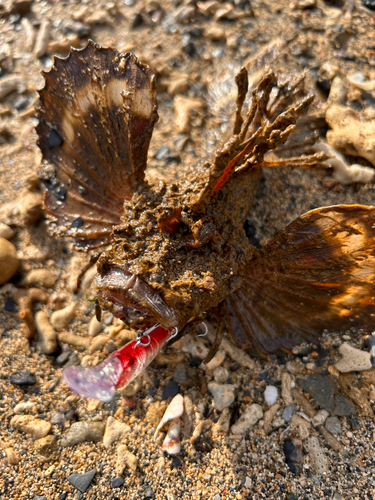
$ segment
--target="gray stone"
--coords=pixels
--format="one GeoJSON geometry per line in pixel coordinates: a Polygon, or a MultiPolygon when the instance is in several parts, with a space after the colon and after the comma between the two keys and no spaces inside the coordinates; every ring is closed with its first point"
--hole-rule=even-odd
{"type": "Polygon", "coordinates": [[[342,427],[340,421],[337,417],[328,417],[326,420],[325,424],[326,430],[332,433],[337,435],[341,433],[342,427]]]}
{"type": "Polygon", "coordinates": [[[97,472],[94,468],[93,470],[87,472],[83,474],[73,474],[71,475],[67,478],[70,483],[71,484],[82,493],[85,493],[88,488],[97,472]]]}
{"type": "Polygon", "coordinates": [[[291,419],[291,418],[294,413],[296,409],[296,405],[294,404],[286,406],[283,412],[282,417],[287,424],[291,419]]]}
{"type": "Polygon", "coordinates": [[[309,375],[299,380],[299,384],[304,391],[308,392],[311,396],[319,405],[325,409],[330,412],[334,409],[334,395],[336,386],[334,380],[329,376],[325,376],[318,374],[312,374],[314,375],[309,375]]]}
{"type": "Polygon", "coordinates": [[[354,405],[350,400],[340,394],[336,396],[335,401],[335,407],[333,413],[334,415],[341,416],[347,416],[354,415],[356,414],[356,410],[354,405]]]}
{"type": "Polygon", "coordinates": [[[217,410],[221,411],[225,408],[227,408],[233,403],[235,396],[234,392],[235,386],[231,384],[219,384],[215,382],[208,383],[208,389],[211,393],[213,395],[214,399],[213,405],[217,410]]]}

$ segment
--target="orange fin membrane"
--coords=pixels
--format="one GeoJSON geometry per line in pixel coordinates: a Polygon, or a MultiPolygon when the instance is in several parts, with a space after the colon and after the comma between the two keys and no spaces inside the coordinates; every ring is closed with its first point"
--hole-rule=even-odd
{"type": "Polygon", "coordinates": [[[316,342],[323,330],[347,330],[353,326],[375,329],[375,208],[357,205],[340,205],[321,208],[308,212],[294,221],[255,255],[245,267],[242,286],[226,299],[229,312],[229,327],[233,337],[243,346],[252,344],[262,352],[274,352],[280,348],[289,350],[302,341],[316,342]]]}

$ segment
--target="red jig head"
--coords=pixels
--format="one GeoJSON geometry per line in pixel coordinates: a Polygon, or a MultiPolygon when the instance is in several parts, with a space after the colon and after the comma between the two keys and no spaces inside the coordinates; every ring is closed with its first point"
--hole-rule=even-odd
{"type": "Polygon", "coordinates": [[[111,401],[115,394],[116,390],[128,383],[141,373],[153,360],[163,347],[166,342],[177,335],[178,331],[176,327],[166,329],[159,324],[157,324],[144,332],[140,337],[130,342],[107,358],[103,363],[93,367],[82,367],[74,366],[68,367],[63,370],[63,380],[72,390],[82,396],[107,402],[111,401]]]}

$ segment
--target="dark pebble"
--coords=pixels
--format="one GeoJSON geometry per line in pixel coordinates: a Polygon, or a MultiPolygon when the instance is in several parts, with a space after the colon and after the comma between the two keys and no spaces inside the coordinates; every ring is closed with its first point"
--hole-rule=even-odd
{"type": "Polygon", "coordinates": [[[73,474],[71,475],[67,478],[71,485],[77,489],[82,493],[85,493],[88,488],[90,485],[94,477],[97,472],[95,468],[92,470],[87,472],[83,474],[73,474]]]}
{"type": "Polygon", "coordinates": [[[202,362],[202,360],[200,358],[196,357],[192,357],[189,362],[192,367],[198,367],[202,362]]]}
{"type": "Polygon", "coordinates": [[[68,361],[70,356],[72,353],[73,352],[68,349],[66,350],[64,350],[56,359],[56,363],[60,366],[64,366],[67,362],[68,361]]]}
{"type": "Polygon", "coordinates": [[[67,497],[67,493],[61,493],[59,496],[59,500],[66,500],[67,497]]]}
{"type": "Polygon", "coordinates": [[[375,0],[361,0],[362,4],[369,9],[375,11],[375,0]]]}
{"type": "Polygon", "coordinates": [[[306,356],[312,352],[313,351],[313,347],[310,345],[308,345],[303,347],[294,354],[300,357],[306,356]]]}
{"type": "Polygon", "coordinates": [[[10,376],[10,380],[11,384],[16,385],[23,386],[34,385],[36,381],[35,376],[31,373],[29,372],[17,371],[10,376]]]}
{"type": "Polygon", "coordinates": [[[124,479],[120,477],[113,479],[111,483],[112,488],[117,488],[121,487],[124,483],[124,479]]]}
{"type": "Polygon", "coordinates": [[[168,146],[164,145],[163,144],[155,153],[155,158],[158,160],[162,160],[167,158],[170,153],[170,149],[168,146]]]}
{"type": "Polygon", "coordinates": [[[5,305],[4,307],[5,311],[10,312],[14,312],[16,309],[16,304],[11,296],[6,299],[5,305]]]}
{"type": "Polygon", "coordinates": [[[313,399],[323,408],[330,412],[334,409],[334,395],[336,386],[334,380],[329,376],[323,376],[319,374],[312,374],[300,379],[299,384],[302,389],[310,394],[313,399]]]}
{"type": "Polygon", "coordinates": [[[20,97],[16,98],[13,104],[13,107],[18,111],[20,111],[24,109],[28,106],[29,102],[29,100],[27,97],[23,96],[18,96],[20,97]]]}
{"type": "Polygon", "coordinates": [[[172,397],[172,398],[177,395],[180,391],[179,385],[174,381],[172,380],[164,387],[162,395],[162,399],[165,400],[172,397]]]}
{"type": "Polygon", "coordinates": [[[83,220],[82,218],[78,216],[71,222],[71,228],[80,228],[83,224],[83,220]]]}
{"type": "Polygon", "coordinates": [[[140,27],[144,24],[144,20],[141,14],[140,13],[136,13],[132,16],[131,21],[131,28],[134,29],[140,27]]]}
{"type": "Polygon", "coordinates": [[[294,474],[298,475],[301,470],[303,460],[302,449],[302,442],[295,438],[286,438],[283,444],[283,449],[285,456],[287,465],[289,466],[290,471],[294,474]]]}
{"type": "Polygon", "coordinates": [[[52,148],[61,146],[63,142],[63,138],[60,135],[55,129],[51,129],[49,134],[48,137],[47,142],[48,148],[52,148]]]}

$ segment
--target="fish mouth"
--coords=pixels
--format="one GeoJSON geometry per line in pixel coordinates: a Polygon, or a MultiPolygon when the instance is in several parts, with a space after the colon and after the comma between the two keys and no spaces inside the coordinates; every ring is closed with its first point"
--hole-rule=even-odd
{"type": "Polygon", "coordinates": [[[137,329],[143,329],[158,323],[167,328],[178,326],[178,320],[173,309],[167,305],[159,293],[148,284],[136,275],[118,267],[111,267],[104,275],[96,274],[96,282],[97,296],[100,304],[111,311],[116,318],[120,318],[132,328],[137,329]]]}

